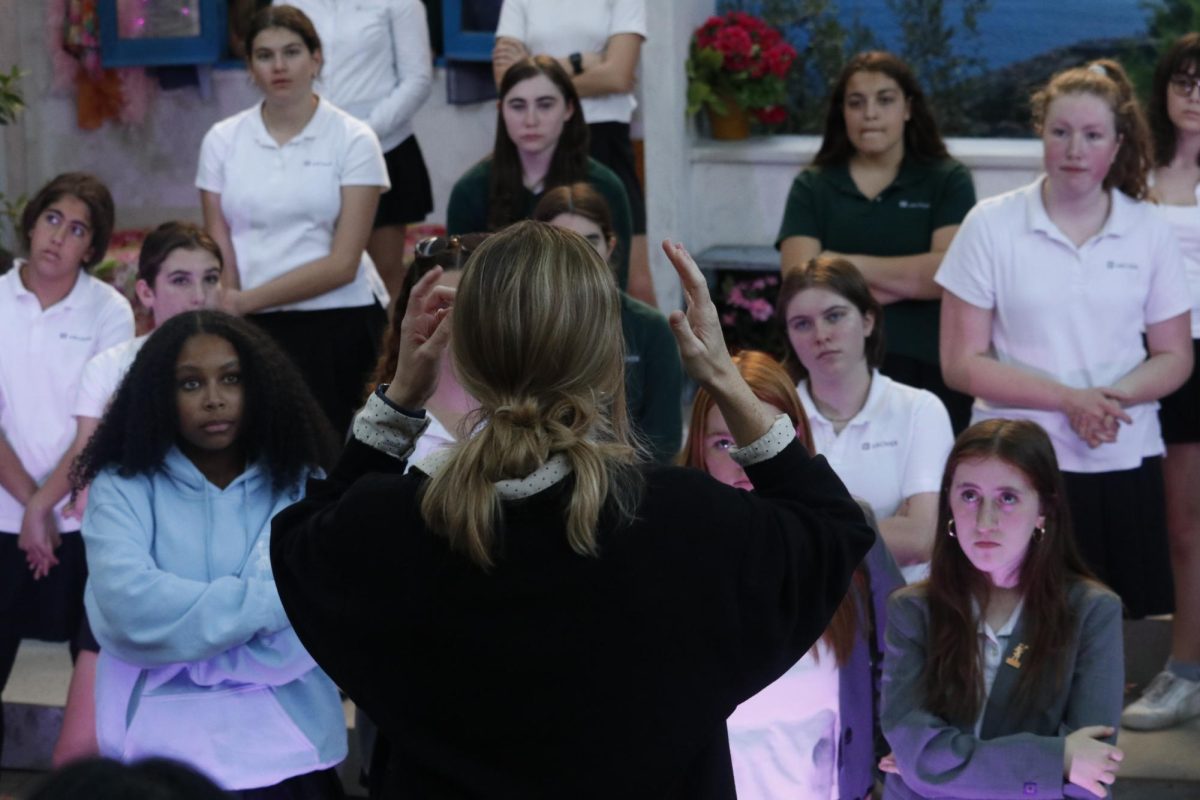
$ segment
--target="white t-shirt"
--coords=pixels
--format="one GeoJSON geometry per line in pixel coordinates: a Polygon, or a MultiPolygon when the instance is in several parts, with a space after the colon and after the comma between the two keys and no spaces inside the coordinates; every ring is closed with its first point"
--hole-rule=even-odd
{"type": "Polygon", "coordinates": [[[821,639],[779,679],[737,707],[727,722],[736,793],[739,800],[777,800],[781,798],[803,798],[807,800],[828,800],[837,796],[837,749],[839,741],[839,673],[834,654],[821,639]]]}
{"type": "MultiPolygon", "coordinates": [[[[834,424],[819,413],[806,381],[801,381],[797,389],[810,423],[816,453],[824,455],[852,495],[868,502],[878,520],[893,516],[907,498],[916,494],[939,491],[942,475],[954,438],[948,414],[943,404],[933,393],[897,382],[874,370],[865,406],[836,434],[834,424]]],[[[921,579],[927,572],[927,563],[905,566],[902,571],[907,581],[921,579]]]]}
{"type": "Polygon", "coordinates": [[[299,8],[311,19],[320,37],[324,60],[316,89],[331,102],[369,125],[379,138],[383,151],[387,153],[413,134],[412,119],[428,97],[432,87],[432,61],[425,7],[421,0],[356,0],[350,3],[333,0],[287,0],[286,4],[299,8]]]}
{"type": "MultiPolygon", "coordinates": [[[[575,52],[603,52],[609,38],[616,34],[631,33],[646,38],[645,0],[584,0],[580,2],[565,2],[561,0],[504,0],[496,31],[496,37],[507,37],[520,40],[533,55],[546,54],[561,59],[575,52]]],[[[616,93],[600,96],[580,98],[585,120],[588,124],[602,122],[630,122],[636,102],[632,93],[616,93]]]]}
{"type": "Polygon", "coordinates": [[[1191,294],[1192,309],[1191,322],[1191,334],[1193,339],[1200,339],[1200,184],[1196,189],[1197,205],[1180,206],[1176,205],[1156,204],[1152,206],[1159,215],[1169,223],[1181,247],[1185,269],[1191,294]]]}
{"type": "Polygon", "coordinates": [[[77,394],[74,412],[74,416],[100,419],[103,415],[138,353],[150,335],[148,334],[123,342],[100,353],[89,360],[84,369],[77,394]]]}
{"type": "MultiPolygon", "coordinates": [[[[28,473],[39,485],[47,478],[71,444],[77,431],[73,407],[84,366],[94,355],[134,336],[133,312],[127,300],[109,285],[81,271],[71,291],[63,300],[43,311],[36,296],[25,288],[20,279],[20,262],[0,278],[0,395],[0,430],[28,473]]],[[[19,533],[25,507],[0,486],[0,531],[12,534],[19,533]]],[[[59,532],[78,531],[80,521],[63,519],[62,511],[69,498],[65,497],[54,507],[59,532]]]]}
{"type": "MultiPolygon", "coordinates": [[[[1151,206],[1112,190],[1112,209],[1101,231],[1077,248],[1049,218],[1041,198],[1041,178],[1028,186],[981,202],[965,218],[935,277],[936,282],[969,304],[993,311],[992,346],[996,359],[1076,388],[1108,386],[1119,380],[1147,358],[1142,336],[1146,327],[1190,311],[1191,302],[1180,248],[1169,226],[1151,206]]],[[[1039,423],[1051,437],[1061,470],[1094,473],[1138,468],[1143,459],[1164,452],[1155,401],[1126,408],[1134,423],[1121,426],[1116,441],[1092,449],[1072,431],[1065,413],[998,405],[977,397],[971,422],[992,418],[1023,418],[1039,423]]]]}
{"type": "MultiPolygon", "coordinates": [[[[207,133],[202,144],[196,182],[199,189],[219,194],[222,211],[230,231],[243,289],[255,288],[310,261],[329,256],[341,207],[341,187],[354,185],[390,187],[378,139],[367,125],[322,99],[315,113],[303,131],[281,147],[268,135],[258,105],[216,123],[207,133]]],[[[320,296],[263,311],[329,309],[368,306],[377,301],[386,307],[388,297],[373,263],[364,250],[355,280],[320,296]]]]}

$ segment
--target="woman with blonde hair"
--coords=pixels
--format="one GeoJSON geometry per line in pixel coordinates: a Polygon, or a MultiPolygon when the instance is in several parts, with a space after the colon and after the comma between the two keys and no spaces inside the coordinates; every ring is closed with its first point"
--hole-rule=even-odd
{"type": "MultiPolygon", "coordinates": [[[[850,590],[819,640],[784,676],[738,707],[727,721],[739,800],[800,796],[811,799],[836,797],[842,800],[869,798],[874,784],[875,743],[878,726],[878,687],[887,597],[903,583],[902,575],[879,537],[856,572],[850,590]]],[[[754,489],[743,468],[728,455],[733,441],[723,416],[711,395],[701,388],[693,403],[689,433],[682,455],[684,465],[702,469],[721,482],[738,488],[754,489]]],[[[768,354],[753,350],[740,352],[732,358],[741,375],[770,413],[786,413],[804,447],[812,451],[812,438],[806,412],[786,370],[768,354]]]]}
{"type": "Polygon", "coordinates": [[[859,509],[821,459],[809,459],[786,416],[771,420],[727,355],[703,276],[681,245],[665,247],[684,283],[689,307],[671,320],[688,373],[717,399],[758,493],[738,492],[692,469],[640,466],[629,443],[624,404],[619,298],[609,268],[585,238],[549,225],[525,221],[491,236],[468,260],[458,289],[436,288],[438,269],[416,283],[406,311],[395,378],[373,395],[355,420],[352,438],[328,479],[310,482],[308,498],[275,518],[272,545],[273,570],[288,614],[308,649],[393,743],[388,764],[372,771],[375,796],[461,796],[734,798],[725,720],[735,707],[785,672],[824,630],[874,537],[859,509]],[[479,402],[479,432],[402,473],[448,342],[462,384],[479,402]]]}

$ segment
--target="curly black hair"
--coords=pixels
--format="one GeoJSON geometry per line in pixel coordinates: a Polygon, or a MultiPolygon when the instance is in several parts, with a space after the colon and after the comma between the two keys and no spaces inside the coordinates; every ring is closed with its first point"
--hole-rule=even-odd
{"type": "Polygon", "coordinates": [[[76,491],[90,483],[103,468],[115,467],[122,476],[148,473],[158,468],[178,437],[179,420],[176,396],[175,369],[179,354],[189,337],[208,333],[227,340],[238,353],[244,390],[242,436],[248,460],[263,460],[276,488],[293,484],[306,468],[330,466],[336,453],[337,441],[327,421],[292,362],[267,334],[246,321],[217,311],[202,310],[179,314],[157,328],[142,347],[116,393],[99,427],[72,468],[71,479],[76,491]]]}

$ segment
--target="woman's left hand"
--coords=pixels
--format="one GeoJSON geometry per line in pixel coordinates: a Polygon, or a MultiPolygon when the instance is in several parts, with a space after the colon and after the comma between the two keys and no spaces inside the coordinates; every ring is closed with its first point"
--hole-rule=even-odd
{"type": "Polygon", "coordinates": [[[59,563],[55,553],[60,543],[60,537],[51,509],[44,509],[32,501],[25,510],[18,539],[18,548],[25,553],[27,563],[33,574],[34,580],[38,580],[49,574],[50,569],[59,563]]]}
{"type": "Polygon", "coordinates": [[[885,773],[894,774],[900,776],[901,772],[894,754],[890,752],[881,759],[878,765],[879,769],[885,773]]]}
{"type": "Polygon", "coordinates": [[[451,327],[447,321],[451,316],[455,290],[451,287],[437,285],[443,271],[439,266],[423,276],[412,289],[400,328],[400,337],[396,372],[386,392],[387,398],[403,408],[415,410],[423,407],[436,388],[440,360],[449,341],[451,327]]]}

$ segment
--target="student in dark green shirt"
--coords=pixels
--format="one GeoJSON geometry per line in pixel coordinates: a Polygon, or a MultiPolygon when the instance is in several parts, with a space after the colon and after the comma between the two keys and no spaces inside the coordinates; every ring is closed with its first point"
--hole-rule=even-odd
{"type": "MultiPolygon", "coordinates": [[[[628,417],[645,439],[656,462],[670,463],[679,452],[682,438],[682,365],[676,341],[666,318],[660,311],[637,300],[621,291],[621,318],[625,347],[625,392],[628,417]]],[[[546,192],[533,212],[532,219],[572,230],[587,238],[604,260],[609,260],[616,244],[616,239],[609,209],[602,195],[585,182],[555,188],[546,192]]]]}
{"type": "Polygon", "coordinates": [[[632,220],[628,196],[619,178],[608,168],[588,156],[588,130],[573,83],[561,66],[551,57],[537,56],[516,62],[505,74],[499,89],[499,109],[493,154],[467,171],[453,186],[447,212],[447,232],[452,235],[495,230],[529,217],[539,197],[550,188],[585,181],[602,195],[611,209],[617,243],[613,261],[622,290],[627,284],[632,220]]]}
{"type": "Polygon", "coordinates": [[[887,52],[868,52],[857,55],[845,67],[831,95],[822,145],[810,168],[801,173],[792,184],[777,242],[783,271],[800,266],[818,255],[840,256],[851,261],[866,278],[873,294],[885,307],[885,326],[888,333],[887,354],[880,370],[896,381],[935,392],[948,409],[955,432],[963,430],[969,422],[971,398],[945,387],[938,362],[938,327],[941,291],[932,278],[961,221],[976,201],[970,173],[962,164],[950,158],[919,86],[907,64],[887,52]]]}

